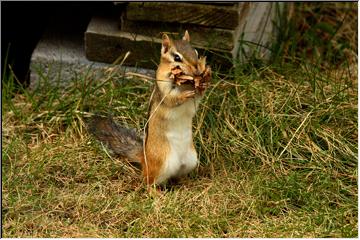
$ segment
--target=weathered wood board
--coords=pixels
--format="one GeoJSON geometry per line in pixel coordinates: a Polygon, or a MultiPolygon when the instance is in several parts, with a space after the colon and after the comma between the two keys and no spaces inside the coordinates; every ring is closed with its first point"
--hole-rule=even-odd
{"type": "Polygon", "coordinates": [[[239,10],[240,18],[235,33],[235,42],[233,51],[233,58],[241,61],[239,62],[244,62],[253,54],[257,55],[259,58],[268,59],[271,53],[270,51],[272,43],[275,41],[276,33],[276,29],[275,25],[279,17],[277,14],[281,12],[284,3],[274,2],[243,2],[239,4],[239,10]]]}
{"type": "Polygon", "coordinates": [[[162,2],[130,2],[127,6],[121,17],[119,15],[111,17],[107,16],[102,18],[94,17],[91,21],[85,34],[86,55],[89,60],[112,63],[117,59],[122,58],[129,50],[131,53],[124,63],[125,65],[145,67],[155,69],[160,57],[161,36],[164,31],[176,38],[180,38],[185,30],[189,31],[192,45],[197,49],[199,53],[208,56],[209,63],[216,64],[225,68],[231,66],[235,62],[243,63],[254,56],[261,59],[269,59],[271,46],[275,38],[276,22],[277,15],[284,3],[264,2],[245,2],[233,3],[227,6],[203,4],[196,3],[162,2]],[[209,15],[213,10],[218,12],[210,17],[209,15]],[[218,16],[220,12],[222,17],[218,16]],[[185,17],[190,15],[194,17],[185,17]],[[218,19],[223,19],[223,22],[218,19]]]}
{"type": "Polygon", "coordinates": [[[162,22],[177,23],[194,24],[209,27],[214,27],[226,29],[234,29],[238,26],[239,18],[237,5],[223,6],[187,3],[171,2],[130,2],[127,7],[126,12],[126,18],[130,20],[139,21],[149,21],[162,22]]]}
{"type": "Polygon", "coordinates": [[[202,46],[203,48],[216,49],[220,49],[230,51],[234,48],[234,37],[235,31],[226,29],[212,28],[200,26],[189,24],[178,24],[162,22],[138,21],[124,20],[121,25],[121,29],[122,31],[134,33],[149,36],[161,38],[163,32],[179,37],[179,34],[184,34],[185,30],[188,30],[191,38],[191,42],[196,45],[202,46]]]}
{"type": "MultiPolygon", "coordinates": [[[[233,6],[238,3],[237,2],[217,1],[209,1],[205,2],[193,2],[191,3],[198,4],[214,5],[227,6],[233,6]]],[[[126,4],[130,2],[128,1],[116,1],[112,3],[117,6],[120,5],[126,4]]]]}
{"type": "MultiPolygon", "coordinates": [[[[118,59],[123,57],[130,50],[130,54],[124,63],[124,65],[135,66],[156,69],[160,59],[161,39],[157,37],[153,37],[121,31],[118,27],[118,21],[115,19],[100,17],[93,17],[85,34],[85,46],[86,56],[89,60],[109,63],[113,63],[118,59]]],[[[195,45],[200,55],[206,55],[209,63],[220,66],[220,65],[224,68],[232,65],[232,56],[230,51],[226,51],[219,49],[205,49],[195,45]]]]}
{"type": "Polygon", "coordinates": [[[86,32],[85,33],[85,48],[86,56],[89,60],[109,63],[113,63],[119,58],[123,58],[129,50],[130,54],[124,62],[124,65],[130,65],[155,69],[156,67],[156,63],[160,56],[155,49],[160,49],[160,39],[130,33],[121,31],[120,30],[116,19],[100,17],[94,17],[89,24],[86,32]]]}

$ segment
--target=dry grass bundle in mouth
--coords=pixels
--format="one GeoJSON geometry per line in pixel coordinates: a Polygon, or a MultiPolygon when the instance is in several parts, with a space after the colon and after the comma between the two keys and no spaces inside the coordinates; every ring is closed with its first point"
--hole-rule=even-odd
{"type": "Polygon", "coordinates": [[[196,90],[201,94],[202,94],[211,81],[211,70],[210,66],[206,66],[206,57],[202,57],[199,61],[197,68],[200,73],[200,74],[196,73],[192,75],[186,75],[179,65],[171,69],[171,74],[170,78],[174,80],[175,84],[179,86],[182,84],[190,84],[194,86],[195,90],[196,90]]]}

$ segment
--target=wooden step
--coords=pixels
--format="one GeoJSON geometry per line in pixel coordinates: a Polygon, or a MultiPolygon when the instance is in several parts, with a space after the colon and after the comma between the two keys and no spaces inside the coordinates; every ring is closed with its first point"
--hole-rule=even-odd
{"type": "MultiPolygon", "coordinates": [[[[118,59],[121,60],[129,50],[130,54],[124,62],[124,65],[135,66],[153,69],[156,69],[160,58],[161,41],[160,37],[155,37],[147,36],[130,32],[121,31],[118,26],[118,22],[116,18],[104,17],[93,17],[89,24],[86,32],[85,33],[85,48],[86,56],[89,60],[101,62],[112,63],[118,59]]],[[[221,49],[209,48],[194,44],[200,55],[206,55],[208,58],[208,62],[216,66],[228,67],[232,65],[232,55],[230,51],[225,51],[221,49]]]]}
{"type": "MultiPolygon", "coordinates": [[[[254,56],[259,59],[269,59],[271,46],[275,39],[276,22],[278,13],[282,11],[283,3],[263,2],[259,3],[245,2],[229,6],[224,6],[189,3],[137,2],[128,4],[122,15],[118,14],[113,16],[94,17],[91,21],[85,34],[85,41],[86,55],[89,60],[112,63],[117,59],[123,58],[127,52],[131,53],[123,64],[127,65],[155,69],[160,58],[161,38],[161,33],[166,32],[171,33],[174,38],[180,39],[185,29],[189,30],[192,45],[197,49],[200,55],[206,55],[210,63],[215,67],[220,66],[224,68],[231,66],[234,61],[242,64],[254,56]],[[232,19],[236,26],[234,30],[230,28],[208,27],[213,24],[210,20],[201,22],[192,21],[192,18],[180,20],[176,16],[176,12],[193,12],[193,8],[207,12],[207,9],[224,9],[234,11],[240,16],[232,19]],[[147,18],[141,14],[142,10],[155,15],[147,18]],[[172,19],[164,18],[173,15],[172,19]],[[141,13],[136,16],[135,11],[141,13]],[[165,13],[168,8],[172,10],[165,13]],[[122,19],[121,24],[118,19],[122,19]]],[[[200,14],[198,19],[203,18],[200,14]]]]}
{"type": "Polygon", "coordinates": [[[238,26],[239,20],[239,16],[237,4],[228,6],[208,5],[191,3],[169,2],[132,2],[128,4],[126,11],[126,17],[128,20],[139,21],[149,21],[173,23],[194,24],[202,26],[229,29],[233,30],[238,26]]]}
{"type": "Polygon", "coordinates": [[[185,30],[188,30],[192,43],[196,45],[202,46],[203,48],[216,49],[220,49],[230,51],[234,48],[234,37],[235,31],[226,29],[212,28],[194,25],[192,24],[183,24],[159,22],[144,21],[140,21],[124,20],[122,23],[121,30],[127,32],[153,37],[161,38],[162,33],[166,32],[167,34],[174,35],[174,37],[179,37],[179,35],[184,34],[185,30]]]}

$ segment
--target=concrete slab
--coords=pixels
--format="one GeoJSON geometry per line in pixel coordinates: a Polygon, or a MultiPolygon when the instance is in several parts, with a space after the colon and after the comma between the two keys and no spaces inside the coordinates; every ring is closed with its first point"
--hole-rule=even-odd
{"type": "MultiPolygon", "coordinates": [[[[57,32],[54,30],[45,33],[33,52],[31,59],[30,68],[31,73],[30,78],[30,88],[34,88],[39,85],[40,82],[47,80],[51,84],[59,84],[60,86],[64,86],[82,77],[87,73],[92,75],[95,79],[100,78],[104,75],[104,71],[115,65],[97,62],[88,60],[85,55],[84,38],[82,33],[70,33],[57,32]]],[[[155,77],[155,72],[154,70],[135,67],[120,66],[115,69],[123,73],[132,72],[148,76],[151,77],[155,77]]]]}

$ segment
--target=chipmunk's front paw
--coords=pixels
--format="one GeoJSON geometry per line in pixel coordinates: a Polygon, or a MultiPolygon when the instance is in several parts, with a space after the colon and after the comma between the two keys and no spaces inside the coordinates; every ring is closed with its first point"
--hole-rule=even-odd
{"type": "Polygon", "coordinates": [[[201,90],[202,89],[205,90],[210,87],[210,83],[208,82],[201,82],[199,86],[201,90]]]}
{"type": "Polygon", "coordinates": [[[187,91],[183,91],[178,97],[178,100],[177,105],[179,105],[185,102],[190,99],[195,97],[196,93],[196,91],[194,90],[185,90],[187,91]]]}
{"type": "Polygon", "coordinates": [[[186,99],[190,98],[194,98],[196,93],[196,91],[194,90],[187,90],[181,93],[181,98],[186,99]]]}

